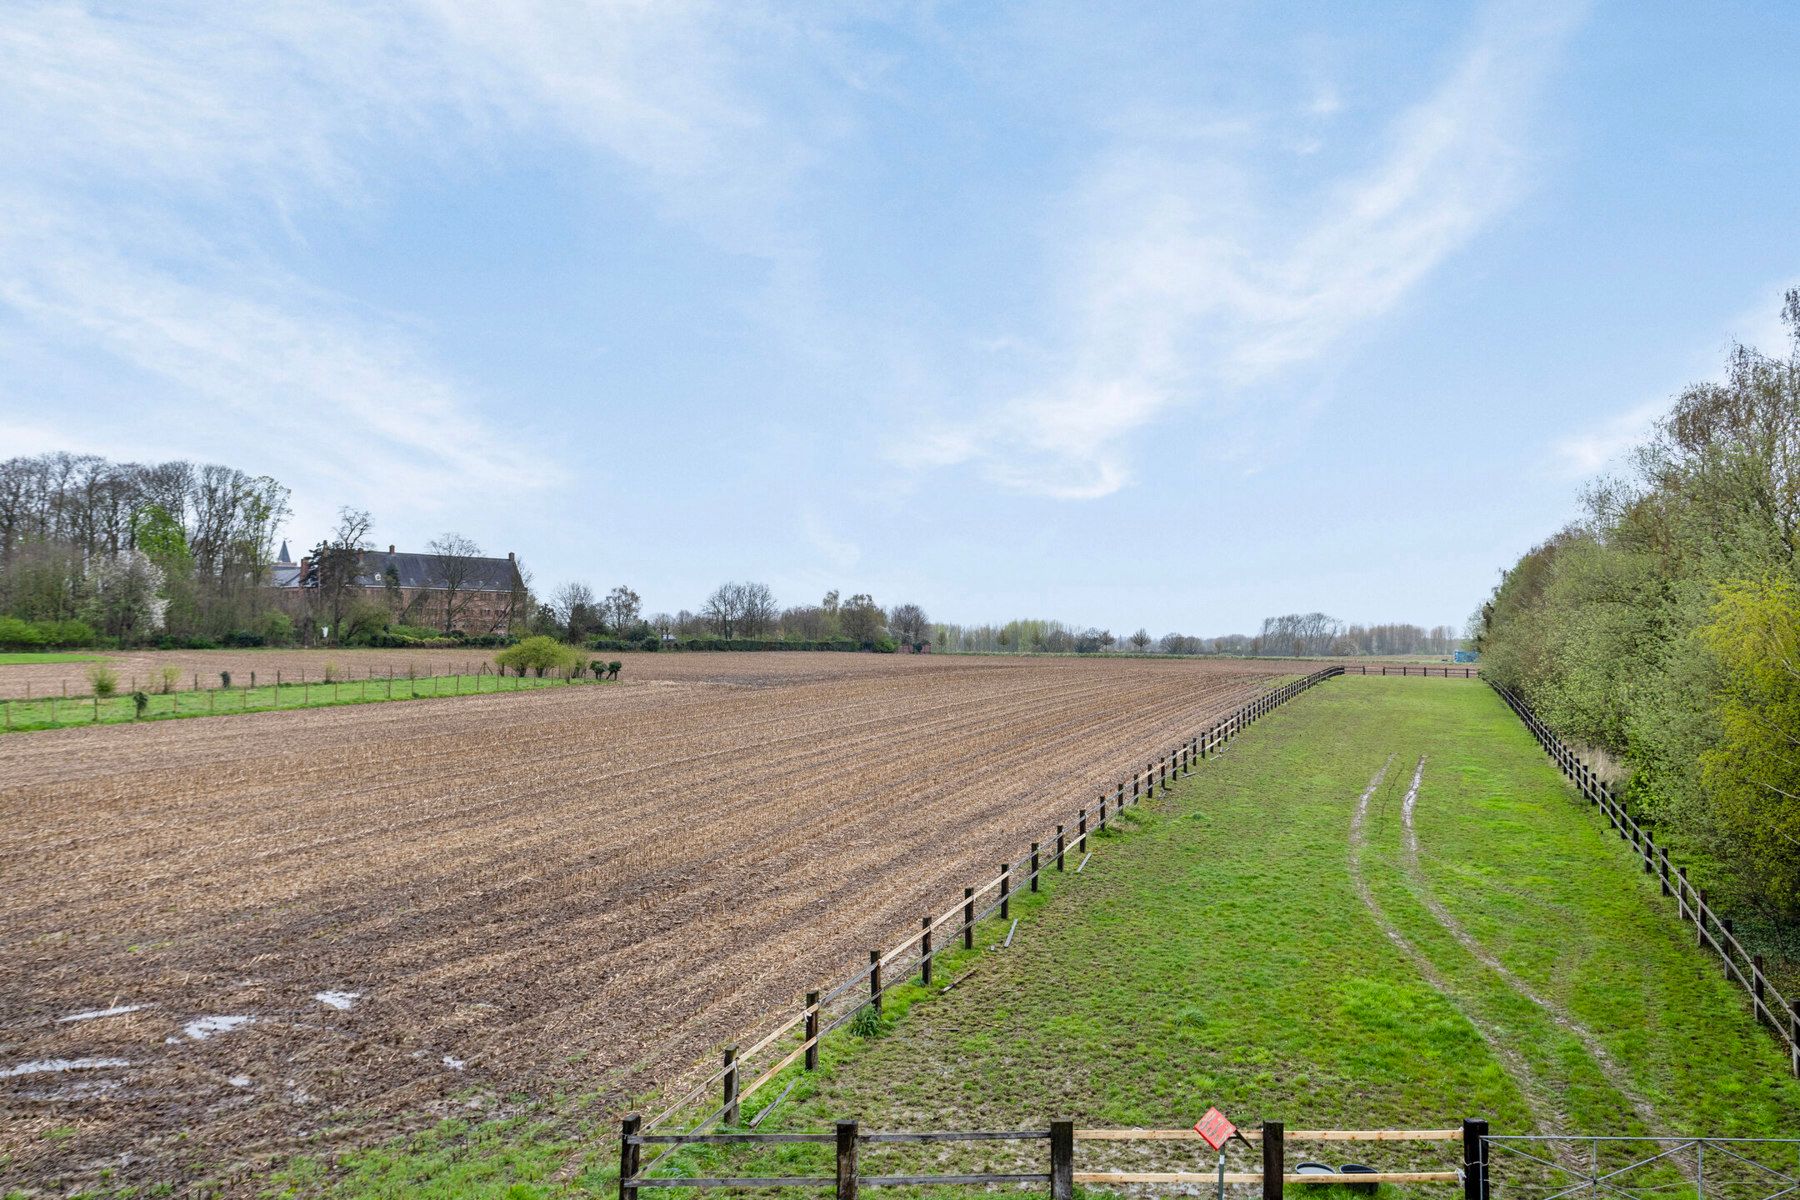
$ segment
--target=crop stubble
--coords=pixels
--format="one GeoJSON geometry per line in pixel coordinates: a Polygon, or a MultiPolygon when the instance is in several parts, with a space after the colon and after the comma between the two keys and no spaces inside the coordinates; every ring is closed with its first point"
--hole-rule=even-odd
{"type": "Polygon", "coordinates": [[[633,656],[642,684],[14,735],[0,742],[0,888],[7,902],[0,988],[0,1068],[44,1058],[126,1057],[130,1068],[0,1077],[0,1178],[45,1179],[64,1161],[75,1179],[132,1153],[126,1176],[169,1178],[191,1163],[260,1162],[298,1150],[301,1135],[363,1139],[443,1107],[458,1090],[633,1094],[682,1074],[703,1054],[894,940],[1105,785],[1266,685],[1274,672],[1251,663],[730,655],[633,656]],[[182,1034],[183,1023],[207,1015],[254,1015],[256,1022],[200,1041],[182,1034]],[[58,1017],[120,1004],[145,1006],[122,1016],[59,1024],[58,1017]],[[323,990],[363,994],[347,1012],[312,999],[323,990]],[[51,1126],[76,1132],[46,1145],[51,1126]]]}

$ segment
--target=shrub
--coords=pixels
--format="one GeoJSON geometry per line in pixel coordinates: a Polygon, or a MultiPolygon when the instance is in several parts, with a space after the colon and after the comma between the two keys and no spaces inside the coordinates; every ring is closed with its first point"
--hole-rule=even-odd
{"type": "Polygon", "coordinates": [[[335,682],[337,669],[336,664],[328,660],[323,665],[323,681],[327,683],[335,682]]]}
{"type": "Polygon", "coordinates": [[[597,680],[603,678],[607,667],[607,664],[601,660],[595,659],[588,664],[593,677],[597,680]]]}
{"type": "Polygon", "coordinates": [[[293,640],[294,630],[294,623],[286,613],[279,611],[270,611],[264,619],[263,636],[266,644],[279,646],[288,644],[293,640]]]}
{"type": "Polygon", "coordinates": [[[265,640],[262,634],[247,630],[236,630],[226,636],[225,641],[227,645],[237,648],[250,648],[263,646],[265,640]]]}
{"type": "Polygon", "coordinates": [[[222,688],[229,689],[232,685],[232,679],[231,674],[228,670],[224,670],[219,673],[222,688]]]}
{"type": "Polygon", "coordinates": [[[884,638],[875,641],[872,646],[873,650],[878,653],[895,653],[898,649],[898,644],[892,639],[884,638]]]}
{"type": "Polygon", "coordinates": [[[544,635],[538,635],[525,639],[516,645],[503,650],[496,655],[496,662],[503,668],[513,668],[522,676],[528,667],[541,677],[546,670],[578,667],[581,658],[574,649],[544,635]]]}
{"type": "Polygon", "coordinates": [[[869,1004],[858,1010],[849,1023],[851,1032],[857,1036],[867,1038],[879,1037],[883,1031],[884,1025],[882,1014],[869,1004]]]}
{"type": "Polygon", "coordinates": [[[163,694],[169,694],[174,692],[179,682],[181,671],[179,667],[171,666],[165,666],[159,671],[160,683],[159,691],[163,694]]]}
{"type": "Polygon", "coordinates": [[[609,678],[616,679],[623,665],[621,661],[613,660],[607,664],[609,678]]]}
{"type": "Polygon", "coordinates": [[[96,645],[97,639],[94,630],[84,622],[78,620],[56,621],[28,621],[11,617],[0,617],[0,648],[26,651],[52,649],[64,649],[96,645]]]}
{"type": "Polygon", "coordinates": [[[104,665],[96,665],[88,668],[87,675],[94,695],[103,698],[111,697],[117,692],[118,680],[116,673],[104,665]]]}
{"type": "Polygon", "coordinates": [[[131,693],[131,698],[135,708],[134,719],[142,719],[150,703],[150,697],[143,690],[138,690],[131,693]]]}
{"type": "Polygon", "coordinates": [[[661,647],[661,637],[654,635],[645,637],[642,641],[641,649],[645,651],[658,651],[661,647]]]}

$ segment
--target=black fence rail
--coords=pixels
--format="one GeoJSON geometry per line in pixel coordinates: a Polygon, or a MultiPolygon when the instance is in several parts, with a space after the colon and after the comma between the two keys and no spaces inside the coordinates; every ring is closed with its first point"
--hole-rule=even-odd
{"type": "MultiPolygon", "coordinates": [[[[720,1066],[642,1124],[640,1136],[649,1136],[677,1117],[690,1112],[716,1087],[717,1105],[696,1119],[688,1131],[697,1134],[721,1122],[731,1127],[741,1123],[745,1102],[798,1061],[806,1071],[817,1070],[823,1038],[870,1008],[879,1015],[886,991],[917,978],[925,987],[933,985],[935,960],[949,950],[974,948],[977,925],[991,918],[1011,919],[1011,900],[1016,891],[1038,892],[1043,873],[1082,873],[1093,850],[1092,841],[1130,808],[1163,792],[1263,716],[1316,685],[1345,671],[1342,666],[1332,666],[1264,691],[1145,764],[1143,768],[1099,791],[1096,805],[1082,807],[1071,820],[1057,826],[985,882],[965,888],[961,899],[937,914],[922,916],[919,929],[886,951],[870,949],[867,964],[830,987],[807,992],[800,1010],[746,1047],[726,1046],[720,1066]],[[770,1053],[777,1057],[759,1068],[754,1061],[770,1053]]],[[[754,1128],[786,1092],[749,1119],[754,1128]]]]}
{"type": "Polygon", "coordinates": [[[1202,1140],[1193,1129],[1080,1129],[1070,1120],[1051,1121],[1047,1129],[1018,1131],[864,1132],[857,1121],[839,1121],[833,1132],[757,1134],[748,1132],[667,1134],[644,1134],[636,1116],[627,1116],[620,1132],[619,1200],[639,1200],[640,1189],[830,1189],[838,1200],[855,1200],[861,1187],[1046,1184],[1052,1200],[1072,1200],[1075,1184],[1108,1188],[1147,1184],[1201,1186],[1258,1185],[1265,1200],[1282,1200],[1286,1186],[1348,1183],[1368,1188],[1381,1184],[1460,1184],[1465,1200],[1486,1200],[1488,1193],[1488,1122],[1469,1118],[1452,1128],[1415,1130],[1287,1130],[1282,1122],[1264,1122],[1259,1129],[1241,1132],[1260,1152],[1260,1171],[1226,1170],[1222,1159],[1216,1171],[1078,1171],[1077,1144],[1087,1142],[1194,1143],[1202,1140]],[[641,1154],[645,1146],[725,1145],[759,1147],[800,1143],[835,1147],[835,1172],[829,1175],[648,1176],[641,1154]],[[984,1142],[1043,1142],[1047,1170],[1041,1172],[873,1173],[862,1170],[861,1148],[881,1144],[984,1142]],[[1460,1161],[1401,1171],[1330,1170],[1305,1162],[1290,1172],[1286,1158],[1289,1142],[1450,1142],[1461,1142],[1460,1161]]]}
{"type": "Polygon", "coordinates": [[[1732,919],[1719,917],[1707,903],[1706,890],[1689,882],[1686,866],[1672,865],[1667,848],[1656,845],[1649,823],[1632,815],[1610,785],[1531,711],[1528,705],[1509,689],[1489,679],[1488,683],[1514,711],[1577,790],[1596,807],[1640,859],[1644,873],[1657,875],[1662,895],[1675,898],[1679,919],[1695,923],[1697,946],[1719,954],[1727,977],[1736,980],[1749,994],[1756,1018],[1771,1028],[1787,1048],[1792,1073],[1800,1078],[1800,1014],[1767,977],[1763,955],[1749,953],[1735,936],[1732,919]]]}

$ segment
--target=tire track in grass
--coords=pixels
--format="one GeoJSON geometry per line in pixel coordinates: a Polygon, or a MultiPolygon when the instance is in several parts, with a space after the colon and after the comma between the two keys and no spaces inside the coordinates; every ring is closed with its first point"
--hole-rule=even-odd
{"type": "MultiPolygon", "coordinates": [[[[1365,826],[1371,801],[1382,785],[1395,757],[1391,753],[1360,795],[1352,815],[1349,837],[1349,871],[1357,894],[1385,936],[1411,961],[1422,978],[1471,1024],[1526,1101],[1534,1116],[1551,1118],[1555,1127],[1569,1128],[1569,1120],[1560,1103],[1541,1088],[1523,1056],[1497,1039],[1460,1001],[1454,988],[1425,954],[1399,930],[1375,896],[1362,870],[1362,855],[1367,842],[1365,826]]],[[[1579,1166],[1572,1158],[1568,1165],[1579,1166]]]]}
{"type": "Polygon", "coordinates": [[[1579,1041],[1610,1084],[1630,1104],[1647,1129],[1658,1128],[1659,1115],[1653,1104],[1634,1088],[1628,1076],[1590,1028],[1574,1017],[1564,1006],[1539,993],[1466,930],[1436,895],[1423,871],[1420,860],[1420,845],[1414,818],[1427,756],[1421,756],[1401,805],[1405,867],[1418,899],[1441,927],[1483,965],[1499,977],[1514,992],[1541,1010],[1548,1018],[1579,1041]]]}

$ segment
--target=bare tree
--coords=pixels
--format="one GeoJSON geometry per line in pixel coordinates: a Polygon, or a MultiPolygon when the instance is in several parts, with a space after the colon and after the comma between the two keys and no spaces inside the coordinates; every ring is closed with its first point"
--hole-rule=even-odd
{"type": "Polygon", "coordinates": [[[895,607],[889,615],[889,625],[902,641],[915,645],[924,642],[930,622],[925,612],[918,604],[906,603],[895,607]]]}
{"type": "Polygon", "coordinates": [[[780,610],[772,591],[766,584],[751,582],[742,585],[742,635],[748,637],[761,637],[771,634],[776,626],[780,610]]]}
{"type": "Polygon", "coordinates": [[[744,605],[743,585],[733,582],[723,583],[709,595],[703,605],[701,615],[718,636],[729,639],[741,630],[744,605]]]}
{"type": "Polygon", "coordinates": [[[551,605],[559,625],[563,627],[569,640],[578,641],[589,634],[599,619],[599,613],[592,589],[585,583],[574,581],[561,585],[552,596],[551,605]]]}
{"type": "Polygon", "coordinates": [[[442,627],[447,634],[456,626],[469,602],[469,593],[476,578],[478,569],[477,560],[481,555],[480,547],[471,539],[459,533],[448,532],[427,544],[432,556],[431,580],[442,593],[442,627]]]}
{"type": "Polygon", "coordinates": [[[1146,629],[1141,628],[1131,634],[1128,640],[1138,652],[1143,652],[1152,640],[1146,629]]]}
{"type": "Polygon", "coordinates": [[[641,613],[641,597],[633,590],[624,584],[613,588],[606,598],[603,608],[606,619],[616,634],[622,635],[627,628],[638,621],[641,613]]]}
{"type": "Polygon", "coordinates": [[[337,632],[341,641],[343,617],[362,570],[363,555],[369,548],[367,535],[372,526],[372,518],[366,510],[343,507],[339,511],[338,523],[329,538],[314,548],[306,584],[311,589],[318,613],[326,617],[331,631],[337,632]]]}

